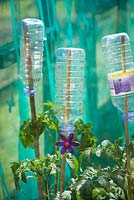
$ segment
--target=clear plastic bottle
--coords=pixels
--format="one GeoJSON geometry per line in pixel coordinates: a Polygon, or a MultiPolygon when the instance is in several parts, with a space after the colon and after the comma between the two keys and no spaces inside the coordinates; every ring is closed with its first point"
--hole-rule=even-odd
{"type": "Polygon", "coordinates": [[[77,48],[59,48],[56,53],[56,57],[55,78],[55,111],[58,118],[61,123],[61,124],[65,124],[65,119],[67,114],[68,126],[70,126],[74,123],[74,121],[80,118],[81,118],[84,113],[84,81],[85,61],[85,53],[83,49],[77,48]]]}
{"type": "Polygon", "coordinates": [[[44,25],[42,21],[38,19],[34,18],[26,18],[28,19],[23,19],[21,23],[21,31],[20,50],[20,66],[19,75],[24,84],[25,85],[24,90],[27,95],[31,95],[35,93],[38,81],[41,79],[42,73],[43,56],[44,40],[44,25]]]}
{"type": "Polygon", "coordinates": [[[119,34],[115,34],[104,36],[102,39],[102,47],[103,47],[105,63],[108,74],[108,79],[111,96],[112,101],[113,105],[119,109],[123,114],[124,112],[124,96],[127,95],[128,116],[128,117],[130,121],[134,119],[134,65],[132,53],[129,36],[125,33],[117,33],[119,34]]]}

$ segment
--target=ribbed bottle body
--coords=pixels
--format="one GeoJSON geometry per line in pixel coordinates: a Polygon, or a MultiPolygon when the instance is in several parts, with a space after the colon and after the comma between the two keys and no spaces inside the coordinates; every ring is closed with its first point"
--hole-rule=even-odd
{"type": "Polygon", "coordinates": [[[38,82],[41,78],[42,74],[43,56],[44,42],[44,25],[42,21],[38,19],[33,18],[30,18],[22,20],[21,25],[21,31],[20,50],[20,68],[19,72],[20,78],[23,82],[27,91],[33,90],[35,90],[38,82]]]}
{"type": "Polygon", "coordinates": [[[56,54],[56,58],[55,79],[55,111],[57,116],[62,123],[66,122],[65,121],[66,116],[69,124],[70,123],[71,123],[78,119],[83,115],[84,111],[84,83],[85,63],[85,53],[83,49],[75,48],[58,48],[56,54]]]}
{"type": "Polygon", "coordinates": [[[110,35],[102,37],[102,42],[103,50],[104,54],[105,64],[107,71],[109,85],[111,97],[113,105],[117,107],[121,112],[124,112],[124,96],[127,96],[127,102],[128,112],[134,112],[134,65],[132,53],[129,36],[125,33],[119,33],[117,34],[110,35]]]}

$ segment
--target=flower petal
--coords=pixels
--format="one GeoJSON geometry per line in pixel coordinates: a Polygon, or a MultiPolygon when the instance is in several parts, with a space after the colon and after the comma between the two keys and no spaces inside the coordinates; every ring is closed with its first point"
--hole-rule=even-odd
{"type": "Polygon", "coordinates": [[[64,142],[56,142],[56,145],[59,146],[63,146],[64,144],[64,142]]]}
{"type": "Polygon", "coordinates": [[[67,148],[63,146],[61,150],[61,154],[64,154],[66,152],[67,148]]]}
{"type": "Polygon", "coordinates": [[[72,132],[68,137],[68,141],[69,143],[73,140],[74,134],[72,132]]]}
{"type": "Polygon", "coordinates": [[[59,134],[61,139],[64,141],[67,141],[67,139],[65,135],[61,134],[59,134]]]}
{"type": "Polygon", "coordinates": [[[69,143],[71,144],[69,145],[74,146],[79,146],[81,144],[79,142],[73,141],[69,143]]]}
{"type": "Polygon", "coordinates": [[[68,150],[71,154],[74,154],[74,151],[72,147],[70,146],[69,145],[68,150]]]}

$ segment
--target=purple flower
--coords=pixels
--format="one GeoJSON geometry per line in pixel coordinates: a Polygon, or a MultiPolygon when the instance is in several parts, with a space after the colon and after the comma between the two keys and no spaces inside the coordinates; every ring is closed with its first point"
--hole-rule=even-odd
{"type": "Polygon", "coordinates": [[[59,142],[56,142],[57,147],[58,146],[62,146],[61,153],[62,154],[64,154],[67,150],[72,154],[74,154],[74,148],[73,150],[72,146],[79,146],[80,144],[78,142],[74,141],[72,141],[74,137],[74,135],[72,132],[68,137],[64,136],[66,135],[60,134],[60,138],[63,140],[59,142]]]}

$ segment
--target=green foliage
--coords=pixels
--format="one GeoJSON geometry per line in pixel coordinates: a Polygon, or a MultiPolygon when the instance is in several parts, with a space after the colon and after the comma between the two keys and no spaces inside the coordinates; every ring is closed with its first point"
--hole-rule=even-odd
{"type": "MultiPolygon", "coordinates": [[[[99,200],[103,199],[108,200],[106,199],[117,200],[127,200],[127,183],[126,179],[127,175],[126,168],[126,161],[125,148],[120,146],[122,138],[118,138],[114,143],[112,143],[108,140],[104,140],[99,144],[97,144],[97,140],[93,138],[92,139],[93,135],[89,134],[91,138],[94,142],[93,143],[89,143],[89,147],[87,144],[84,148],[80,149],[80,155],[79,159],[83,158],[84,162],[86,157],[86,163],[90,163],[87,165],[83,165],[82,169],[80,163],[79,164],[79,175],[75,178],[72,179],[70,184],[69,187],[71,191],[73,196],[72,199],[93,200],[99,200]],[[95,164],[94,159],[96,155],[96,157],[95,161],[98,157],[98,159],[105,156],[105,159],[109,159],[110,162],[114,162],[112,166],[108,166],[104,168],[95,164]]],[[[90,130],[90,134],[91,132],[91,128],[86,130],[90,130]]]]}
{"type": "Polygon", "coordinates": [[[101,142],[102,143],[98,145],[94,150],[94,152],[98,158],[99,157],[104,156],[104,155],[112,161],[119,167],[125,168],[125,160],[124,147],[121,147],[120,144],[122,139],[121,137],[119,138],[113,143],[112,144],[109,140],[105,140],[101,142]]]}
{"type": "MultiPolygon", "coordinates": [[[[67,191],[65,190],[62,194],[62,200],[72,200],[71,195],[71,191],[67,191]]],[[[59,200],[59,195],[60,197],[59,193],[59,191],[56,196],[55,200],[59,200]]]]}
{"type": "Polygon", "coordinates": [[[50,102],[44,104],[43,105],[48,108],[47,109],[44,113],[39,114],[36,116],[36,120],[33,122],[30,120],[25,120],[20,128],[20,137],[23,144],[25,148],[28,147],[34,148],[34,143],[35,137],[38,133],[38,138],[44,131],[48,133],[53,130],[56,131],[58,130],[58,127],[57,122],[54,117],[54,116],[53,104],[50,102]]]}
{"type": "Polygon", "coordinates": [[[49,179],[51,175],[55,176],[60,167],[59,162],[60,158],[60,154],[49,155],[49,154],[41,158],[37,159],[37,158],[31,160],[27,160],[29,159],[19,162],[13,162],[11,163],[11,167],[14,177],[15,185],[17,189],[21,189],[20,180],[24,182],[25,183],[27,183],[27,179],[31,178],[38,179],[39,175],[41,177],[42,183],[48,184],[49,179]]]}
{"type": "Polygon", "coordinates": [[[68,153],[66,159],[66,161],[71,169],[73,170],[74,174],[74,176],[77,176],[79,168],[79,164],[78,160],[75,156],[70,154],[71,153],[68,153]]]}
{"type": "Polygon", "coordinates": [[[92,199],[95,200],[106,200],[108,195],[105,189],[103,188],[98,188],[100,187],[93,189],[92,195],[92,199]]]}
{"type": "MultiPolygon", "coordinates": [[[[126,200],[128,199],[127,194],[127,178],[128,174],[126,168],[126,160],[125,145],[124,147],[120,146],[122,138],[119,138],[113,143],[108,140],[104,140],[99,144],[98,145],[96,139],[92,146],[89,143],[89,147],[85,145],[85,149],[80,150],[80,157],[84,156],[83,157],[84,161],[89,162],[89,166],[83,165],[82,169],[79,162],[79,174],[76,178],[72,178],[72,179],[69,186],[70,190],[72,193],[72,199],[75,200],[79,199],[80,200],[99,200],[103,199],[108,200],[126,200]],[[96,165],[94,161],[94,156],[97,156],[96,157],[95,161],[98,157],[98,159],[105,156],[105,159],[108,159],[110,163],[111,162],[114,163],[110,166],[102,167],[100,164],[96,165]]],[[[131,152],[133,153],[133,147],[131,143],[130,143],[129,147],[131,152]]],[[[131,178],[132,182],[133,183],[134,179],[133,174],[131,174],[131,178]]],[[[132,189],[134,186],[132,183],[132,189]]],[[[133,196],[134,198],[134,193],[133,196]]]]}
{"type": "Polygon", "coordinates": [[[134,158],[134,139],[132,139],[129,144],[129,149],[133,156],[134,158]]]}
{"type": "Polygon", "coordinates": [[[91,129],[92,129],[92,124],[90,123],[84,123],[83,120],[79,119],[81,120],[78,120],[75,124],[75,134],[76,134],[81,137],[80,142],[80,151],[82,151],[89,147],[93,146],[93,145],[96,141],[96,140],[93,136],[91,129]]]}
{"type": "MultiPolygon", "coordinates": [[[[100,143],[98,143],[92,132],[92,123],[85,123],[80,119],[74,124],[75,128],[74,132],[75,136],[75,141],[79,141],[80,145],[78,149],[80,151],[76,151],[76,155],[71,155],[70,153],[66,153],[66,162],[70,168],[72,174],[72,178],[68,184],[67,188],[62,195],[62,199],[71,200],[127,200],[127,178],[128,174],[126,169],[126,158],[125,147],[120,146],[123,138],[119,138],[113,143],[108,140],[105,140],[100,143]],[[101,158],[109,160],[113,165],[102,167],[100,161],[101,158]]],[[[32,178],[39,179],[37,178],[41,177],[41,181],[44,188],[44,194],[47,199],[59,199],[59,192],[57,192],[59,176],[59,170],[61,166],[61,161],[62,157],[60,153],[55,146],[55,142],[51,140],[54,150],[55,149],[56,154],[50,155],[46,155],[41,158],[36,158],[31,160],[27,160],[19,162],[13,162],[11,165],[12,172],[13,172],[15,185],[17,189],[21,189],[20,180],[27,184],[27,179],[32,178]],[[53,177],[53,186],[49,186],[49,180],[52,175],[53,177]]],[[[34,123],[29,120],[25,121],[22,125],[20,131],[20,135],[22,142],[25,147],[34,147],[34,143],[36,132],[36,130],[38,134],[38,138],[44,131],[49,135],[51,139],[52,135],[52,131],[59,132],[58,124],[54,114],[54,105],[50,102],[43,104],[45,107],[45,112],[37,115],[34,123]]],[[[132,140],[129,145],[129,149],[134,156],[134,146],[132,140]]],[[[132,180],[134,179],[133,173],[128,175],[131,176],[132,180]]]]}
{"type": "Polygon", "coordinates": [[[74,131],[78,138],[79,138],[80,142],[79,153],[80,153],[78,161],[79,161],[79,170],[82,170],[82,164],[84,167],[89,159],[90,161],[90,158],[91,152],[93,148],[96,143],[97,140],[96,139],[93,135],[92,130],[92,124],[90,123],[84,123],[82,119],[78,120],[75,124],[75,131],[74,131]],[[82,161],[85,160],[86,160],[86,163],[82,161]]]}
{"type": "MultiPolygon", "coordinates": [[[[125,187],[126,187],[125,179],[125,175],[122,171],[122,180],[121,179],[121,178],[115,170],[114,172],[112,167],[111,169],[110,167],[102,169],[101,167],[100,169],[98,168],[88,167],[77,179],[73,179],[73,180],[70,186],[71,191],[74,191],[72,192],[76,197],[78,196],[85,200],[90,200],[111,199],[119,199],[126,200],[126,191],[125,187]],[[121,186],[120,180],[121,182],[123,180],[122,184],[123,188],[119,186],[121,186]],[[116,176],[116,180],[115,178],[116,176]],[[123,184],[124,182],[124,186],[123,184]],[[118,187],[118,191],[117,189],[118,187]]],[[[121,172],[118,169],[118,171],[120,174],[121,172]]]]}

